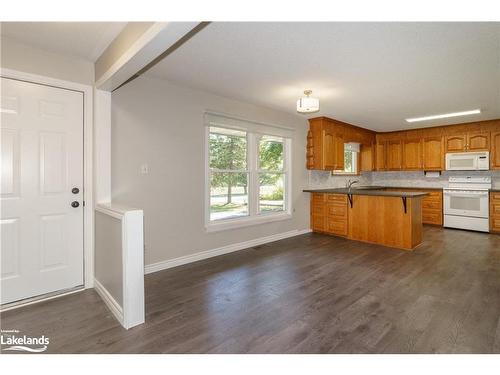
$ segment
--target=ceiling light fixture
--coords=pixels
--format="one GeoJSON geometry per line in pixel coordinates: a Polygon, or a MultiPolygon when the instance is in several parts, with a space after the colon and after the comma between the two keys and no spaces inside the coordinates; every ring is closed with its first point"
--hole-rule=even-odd
{"type": "Polygon", "coordinates": [[[319,99],[311,97],[309,96],[312,94],[312,90],[305,90],[304,93],[307,96],[301,98],[297,100],[297,112],[302,113],[311,113],[318,112],[319,110],[319,99]]]}
{"type": "Polygon", "coordinates": [[[409,118],[405,120],[408,122],[415,122],[431,120],[438,119],[453,117],[477,114],[481,113],[481,109],[476,109],[474,110],[473,110],[458,112],[444,114],[434,115],[422,117],[414,118],[409,118]]]}

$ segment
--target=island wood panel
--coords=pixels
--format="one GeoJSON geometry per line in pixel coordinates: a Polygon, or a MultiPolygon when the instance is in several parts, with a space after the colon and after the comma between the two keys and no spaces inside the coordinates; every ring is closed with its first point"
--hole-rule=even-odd
{"type": "Polygon", "coordinates": [[[443,195],[442,190],[433,190],[414,188],[388,188],[385,190],[394,191],[407,192],[424,191],[429,194],[422,198],[422,223],[425,224],[443,226],[443,195]]]}
{"type": "Polygon", "coordinates": [[[356,240],[409,250],[411,250],[422,242],[422,224],[421,201],[421,197],[406,198],[407,202],[407,213],[404,212],[402,197],[392,197],[353,195],[353,206],[349,208],[349,225],[348,238],[356,240]]]}

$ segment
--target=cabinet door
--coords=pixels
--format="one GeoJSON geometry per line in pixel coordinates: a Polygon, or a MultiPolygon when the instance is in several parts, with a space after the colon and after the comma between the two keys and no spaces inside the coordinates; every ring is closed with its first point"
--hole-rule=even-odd
{"type": "Polygon", "coordinates": [[[491,168],[494,169],[500,169],[500,131],[496,132],[491,133],[491,153],[490,158],[491,162],[491,168]]]}
{"type": "Polygon", "coordinates": [[[361,145],[360,158],[361,158],[360,165],[360,171],[373,171],[374,169],[374,145],[372,144],[367,145],[363,144],[361,145]]]}
{"type": "Polygon", "coordinates": [[[489,146],[490,134],[487,132],[470,132],[467,136],[467,148],[466,146],[467,151],[489,151],[489,146]]]}
{"type": "Polygon", "coordinates": [[[384,142],[377,142],[376,144],[375,157],[375,169],[378,171],[382,171],[386,169],[386,143],[384,142]]]}
{"type": "Polygon", "coordinates": [[[401,141],[387,141],[387,149],[386,164],[387,170],[400,170],[402,167],[402,146],[401,141]]]}
{"type": "Polygon", "coordinates": [[[324,232],[326,228],[325,229],[326,223],[326,205],[325,194],[317,193],[313,193],[311,196],[310,209],[311,229],[316,232],[324,232]]]}
{"type": "Polygon", "coordinates": [[[466,150],[467,138],[465,134],[461,135],[446,136],[446,152],[465,152],[466,150]]]}
{"type": "Polygon", "coordinates": [[[410,140],[405,140],[403,143],[403,170],[418,170],[422,169],[422,143],[420,139],[412,139],[410,140]]]}
{"type": "Polygon", "coordinates": [[[342,135],[336,133],[333,127],[326,127],[323,131],[323,170],[335,170],[344,169],[344,143],[342,135]]]}
{"type": "Polygon", "coordinates": [[[428,137],[423,139],[423,169],[427,171],[431,170],[435,170],[439,171],[444,170],[444,148],[443,141],[442,137],[428,137]]]}

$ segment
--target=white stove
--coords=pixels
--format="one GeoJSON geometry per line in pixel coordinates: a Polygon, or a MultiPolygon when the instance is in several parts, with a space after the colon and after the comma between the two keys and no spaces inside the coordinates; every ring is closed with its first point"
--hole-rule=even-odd
{"type": "Polygon", "coordinates": [[[443,189],[444,201],[444,226],[446,227],[489,232],[489,189],[491,189],[491,176],[479,177],[463,176],[465,177],[449,177],[449,187],[443,189]]]}

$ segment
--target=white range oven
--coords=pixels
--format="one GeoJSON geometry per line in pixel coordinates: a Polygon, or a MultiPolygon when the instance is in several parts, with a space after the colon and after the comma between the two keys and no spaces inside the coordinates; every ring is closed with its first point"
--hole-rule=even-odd
{"type": "Polygon", "coordinates": [[[491,177],[475,177],[468,176],[464,177],[449,177],[449,187],[443,189],[444,201],[444,226],[447,227],[489,232],[489,190],[491,187],[491,177]]]}

